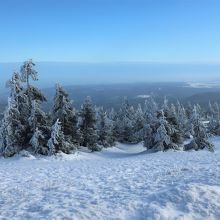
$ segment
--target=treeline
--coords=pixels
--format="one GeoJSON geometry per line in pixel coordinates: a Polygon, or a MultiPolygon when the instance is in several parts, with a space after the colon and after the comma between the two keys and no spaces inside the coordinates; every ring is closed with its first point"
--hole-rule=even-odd
{"type": "Polygon", "coordinates": [[[220,110],[218,103],[210,104],[208,111],[204,111],[199,105],[193,105],[183,106],[179,102],[170,105],[165,97],[163,105],[159,106],[152,97],[148,98],[143,106],[139,105],[135,107],[129,104],[127,99],[124,100],[119,110],[115,111],[114,109],[106,110],[101,107],[94,106],[90,98],[87,97],[80,109],[76,110],[64,89],[59,85],[56,86],[56,92],[52,109],[49,113],[44,112],[42,108],[42,103],[47,101],[44,95],[40,90],[32,85],[30,82],[38,80],[38,74],[35,68],[35,64],[30,60],[25,62],[21,67],[20,72],[13,73],[12,78],[7,82],[7,86],[10,90],[10,96],[8,100],[8,106],[4,113],[0,128],[0,155],[6,157],[10,157],[18,153],[23,150],[28,150],[35,154],[52,155],[59,152],[72,153],[82,146],[86,147],[92,151],[99,151],[104,147],[112,147],[116,142],[129,143],[138,143],[142,141],[147,149],[153,151],[165,151],[169,149],[179,150],[180,149],[189,150],[193,149],[197,150],[206,148],[212,152],[215,148],[208,140],[210,135],[220,135],[220,110]],[[184,145],[184,140],[190,139],[189,143],[184,145]]]}

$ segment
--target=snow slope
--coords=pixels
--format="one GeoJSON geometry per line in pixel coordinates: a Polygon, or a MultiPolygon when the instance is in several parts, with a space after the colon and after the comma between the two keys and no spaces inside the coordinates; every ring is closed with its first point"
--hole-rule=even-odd
{"type": "Polygon", "coordinates": [[[140,145],[122,145],[96,153],[92,153],[80,152],[75,155],[60,155],[56,157],[43,157],[39,158],[31,157],[17,157],[10,159],[0,159],[0,219],[52,219],[56,220],[63,219],[74,219],[78,220],[89,219],[95,220],[126,219],[126,220],[141,219],[145,220],[152,219],[158,220],[169,219],[220,219],[220,138],[213,139],[216,146],[216,153],[211,153],[207,151],[191,152],[176,152],[170,151],[162,154],[162,152],[151,154],[142,151],[145,149],[140,145]]]}

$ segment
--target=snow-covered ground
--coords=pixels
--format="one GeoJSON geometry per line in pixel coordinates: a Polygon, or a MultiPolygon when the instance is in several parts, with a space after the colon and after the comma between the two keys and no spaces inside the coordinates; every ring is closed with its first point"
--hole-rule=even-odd
{"type": "Polygon", "coordinates": [[[136,219],[141,219],[145,220],[150,219],[184,219],[188,220],[193,219],[220,219],[220,138],[213,138],[217,150],[213,153],[207,151],[191,152],[162,152],[150,154],[142,151],[145,149],[140,145],[122,145],[96,153],[92,153],[80,152],[75,155],[62,155],[55,157],[43,157],[39,158],[31,157],[17,157],[10,159],[0,159],[0,219],[52,219],[75,219],[79,220],[88,219],[94,220],[123,219],[129,220],[136,219]]]}

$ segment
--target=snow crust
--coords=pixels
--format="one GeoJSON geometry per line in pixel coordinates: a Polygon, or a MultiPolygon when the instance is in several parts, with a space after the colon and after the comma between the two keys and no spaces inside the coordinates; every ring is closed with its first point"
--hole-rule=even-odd
{"type": "Polygon", "coordinates": [[[181,219],[185,220],[196,219],[220,219],[220,138],[212,138],[217,150],[213,153],[204,150],[196,152],[171,151],[167,152],[147,153],[141,144],[135,145],[129,145],[119,144],[115,147],[103,150],[102,152],[92,153],[80,151],[73,155],[60,154],[52,157],[17,156],[9,159],[0,158],[0,219],[53,219],[57,220],[62,219],[84,220],[82,219],[107,220],[132,220],[136,219],[145,220],[181,219]]]}

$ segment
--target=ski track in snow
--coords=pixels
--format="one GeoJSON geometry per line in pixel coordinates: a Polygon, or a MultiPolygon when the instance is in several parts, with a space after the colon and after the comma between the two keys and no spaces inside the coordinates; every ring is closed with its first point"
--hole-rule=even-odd
{"type": "Polygon", "coordinates": [[[55,157],[28,158],[24,157],[17,157],[9,159],[0,158],[0,219],[20,220],[33,219],[57,220],[62,219],[81,220],[85,219],[98,220],[122,219],[131,220],[136,219],[145,220],[182,219],[186,220],[195,219],[220,219],[220,138],[213,138],[217,150],[213,154],[207,151],[191,152],[162,152],[150,154],[145,152],[141,145],[124,145],[120,144],[116,147],[97,153],[80,152],[74,155],[63,155],[55,157]]]}

